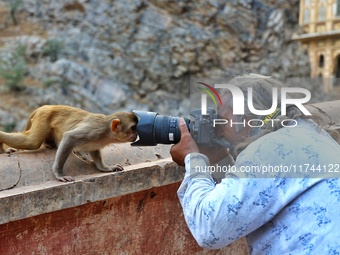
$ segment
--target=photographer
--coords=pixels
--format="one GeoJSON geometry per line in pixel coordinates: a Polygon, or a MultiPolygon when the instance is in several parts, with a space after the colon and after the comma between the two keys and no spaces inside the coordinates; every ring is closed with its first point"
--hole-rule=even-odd
{"type": "MultiPolygon", "coordinates": [[[[288,107],[286,116],[280,115],[278,110],[277,119],[291,119],[296,120],[297,125],[293,127],[283,127],[280,120],[271,125],[267,124],[262,127],[255,127],[236,125],[225,125],[218,131],[217,136],[223,137],[233,146],[230,150],[235,158],[235,170],[266,166],[290,166],[291,174],[274,172],[262,177],[261,173],[247,172],[226,173],[226,177],[217,185],[206,167],[227,155],[226,150],[207,149],[203,155],[191,136],[183,119],[179,121],[181,136],[180,142],[173,146],[170,152],[174,161],[180,165],[185,165],[186,173],[178,193],[188,227],[200,246],[210,249],[219,249],[246,235],[250,254],[340,254],[340,219],[339,215],[340,201],[340,181],[337,177],[339,173],[326,173],[329,168],[340,165],[340,145],[335,141],[336,135],[332,138],[322,127],[321,118],[314,116],[304,116],[297,107],[288,107]],[[311,177],[313,173],[306,171],[307,164],[310,168],[324,167],[316,179],[311,177]]],[[[251,87],[253,91],[253,104],[255,109],[269,109],[273,101],[272,94],[272,87],[282,87],[281,83],[272,78],[251,74],[238,77],[227,83],[240,87],[247,101],[247,88],[251,87]]],[[[254,115],[245,108],[245,116],[233,116],[232,94],[227,90],[222,92],[222,104],[218,109],[219,118],[241,122],[243,117],[245,120],[262,118],[254,115]]]]}

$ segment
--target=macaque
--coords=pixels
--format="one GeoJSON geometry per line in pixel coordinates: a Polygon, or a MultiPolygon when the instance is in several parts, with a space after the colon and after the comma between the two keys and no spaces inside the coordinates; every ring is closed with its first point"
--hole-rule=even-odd
{"type": "Polygon", "coordinates": [[[104,172],[113,171],[120,171],[124,168],[120,165],[108,166],[104,164],[101,154],[100,149],[109,144],[114,143],[132,142],[136,140],[137,136],[136,128],[138,120],[135,114],[131,112],[117,112],[111,115],[95,114],[74,107],[59,105],[45,105],[35,110],[30,116],[26,125],[25,131],[17,133],[10,133],[0,132],[0,154],[5,152],[3,144],[16,149],[31,150],[38,149],[44,143],[49,147],[54,146],[58,147],[52,169],[57,179],[64,182],[70,181],[74,181],[73,176],[63,176],[63,166],[70,153],[74,150],[89,152],[96,166],[99,170],[104,172]]]}

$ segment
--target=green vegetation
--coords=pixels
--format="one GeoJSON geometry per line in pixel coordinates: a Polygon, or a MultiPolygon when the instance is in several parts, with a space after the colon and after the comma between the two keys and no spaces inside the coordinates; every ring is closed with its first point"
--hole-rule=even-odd
{"type": "Polygon", "coordinates": [[[11,0],[10,3],[10,15],[14,25],[17,25],[18,23],[15,15],[17,10],[21,7],[23,3],[22,0],[11,0]]]}
{"type": "Polygon", "coordinates": [[[43,85],[46,87],[49,87],[53,85],[53,84],[60,83],[61,79],[57,77],[53,77],[55,76],[51,77],[43,81],[43,85]]]}
{"type": "Polygon", "coordinates": [[[3,128],[3,131],[8,133],[13,132],[15,127],[16,127],[16,122],[12,122],[12,123],[5,124],[3,128]]]}
{"type": "Polygon", "coordinates": [[[68,93],[69,86],[71,85],[71,82],[64,78],[54,77],[56,76],[46,79],[43,83],[43,84],[45,87],[49,87],[55,84],[59,84],[62,92],[62,94],[67,95],[68,93]]]}
{"type": "Polygon", "coordinates": [[[7,0],[7,1],[9,4],[9,15],[5,18],[4,25],[6,27],[8,26],[9,20],[13,20],[12,21],[15,26],[19,24],[18,23],[16,16],[17,11],[21,8],[23,4],[23,0],[7,0]]]}
{"type": "Polygon", "coordinates": [[[18,91],[23,90],[24,86],[23,82],[27,71],[27,67],[25,57],[26,46],[21,44],[20,44],[15,51],[11,53],[7,59],[1,59],[0,62],[0,77],[1,77],[6,81],[5,85],[11,90],[14,91],[18,91]]]}
{"type": "Polygon", "coordinates": [[[49,56],[51,62],[54,62],[59,59],[58,58],[62,48],[62,42],[56,39],[51,39],[47,41],[46,45],[43,49],[43,54],[49,56]]]}

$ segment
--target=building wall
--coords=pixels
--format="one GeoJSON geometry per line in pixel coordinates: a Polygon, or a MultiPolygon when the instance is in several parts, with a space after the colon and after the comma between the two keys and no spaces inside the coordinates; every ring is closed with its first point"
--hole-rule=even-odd
{"type": "Polygon", "coordinates": [[[0,225],[0,255],[26,255],[30,254],[51,255],[85,255],[154,254],[208,254],[241,255],[248,254],[244,239],[240,240],[221,250],[210,251],[200,248],[191,235],[184,220],[181,207],[177,197],[177,190],[180,183],[176,183],[113,198],[41,215],[0,225]]]}
{"type": "Polygon", "coordinates": [[[332,31],[340,28],[340,8],[338,11],[338,6],[340,2],[339,0],[300,0],[300,10],[299,23],[303,29],[303,33],[314,33],[319,32],[332,31]]]}
{"type": "Polygon", "coordinates": [[[299,23],[302,29],[303,33],[300,37],[304,47],[308,48],[311,66],[311,78],[324,78],[324,92],[331,92],[334,85],[338,85],[340,76],[340,68],[338,58],[340,55],[340,0],[300,0],[300,10],[299,23]]]}

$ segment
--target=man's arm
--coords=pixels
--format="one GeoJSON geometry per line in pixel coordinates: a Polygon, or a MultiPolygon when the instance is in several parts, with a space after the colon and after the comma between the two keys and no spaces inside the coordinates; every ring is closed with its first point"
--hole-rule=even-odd
{"type": "MultiPolygon", "coordinates": [[[[178,144],[174,145],[170,151],[174,161],[181,165],[185,165],[186,169],[186,173],[183,181],[178,191],[178,196],[183,209],[184,216],[187,224],[192,234],[200,246],[211,249],[216,249],[221,248],[246,235],[254,231],[267,222],[295,197],[303,190],[297,180],[292,180],[286,183],[290,192],[283,193],[277,186],[274,179],[270,178],[263,179],[257,178],[236,178],[233,176],[223,179],[222,182],[216,185],[207,167],[211,164],[205,155],[198,153],[198,148],[188,132],[185,124],[180,123],[181,135],[181,140],[178,144]]],[[[247,162],[248,165],[256,164],[255,158],[253,162],[247,162]]]]}
{"type": "Polygon", "coordinates": [[[242,181],[237,179],[229,179],[225,180],[220,184],[216,185],[211,175],[208,167],[210,164],[208,157],[199,153],[199,149],[188,131],[184,121],[180,119],[179,126],[181,133],[181,141],[172,147],[170,152],[175,162],[186,167],[186,173],[183,181],[178,191],[178,196],[183,209],[185,219],[190,230],[196,240],[202,247],[211,248],[221,248],[260,226],[250,220],[249,213],[250,208],[245,205],[244,198],[245,194],[238,194],[242,193],[238,187],[237,182],[242,181]],[[248,227],[253,224],[253,228],[248,227]]]}

